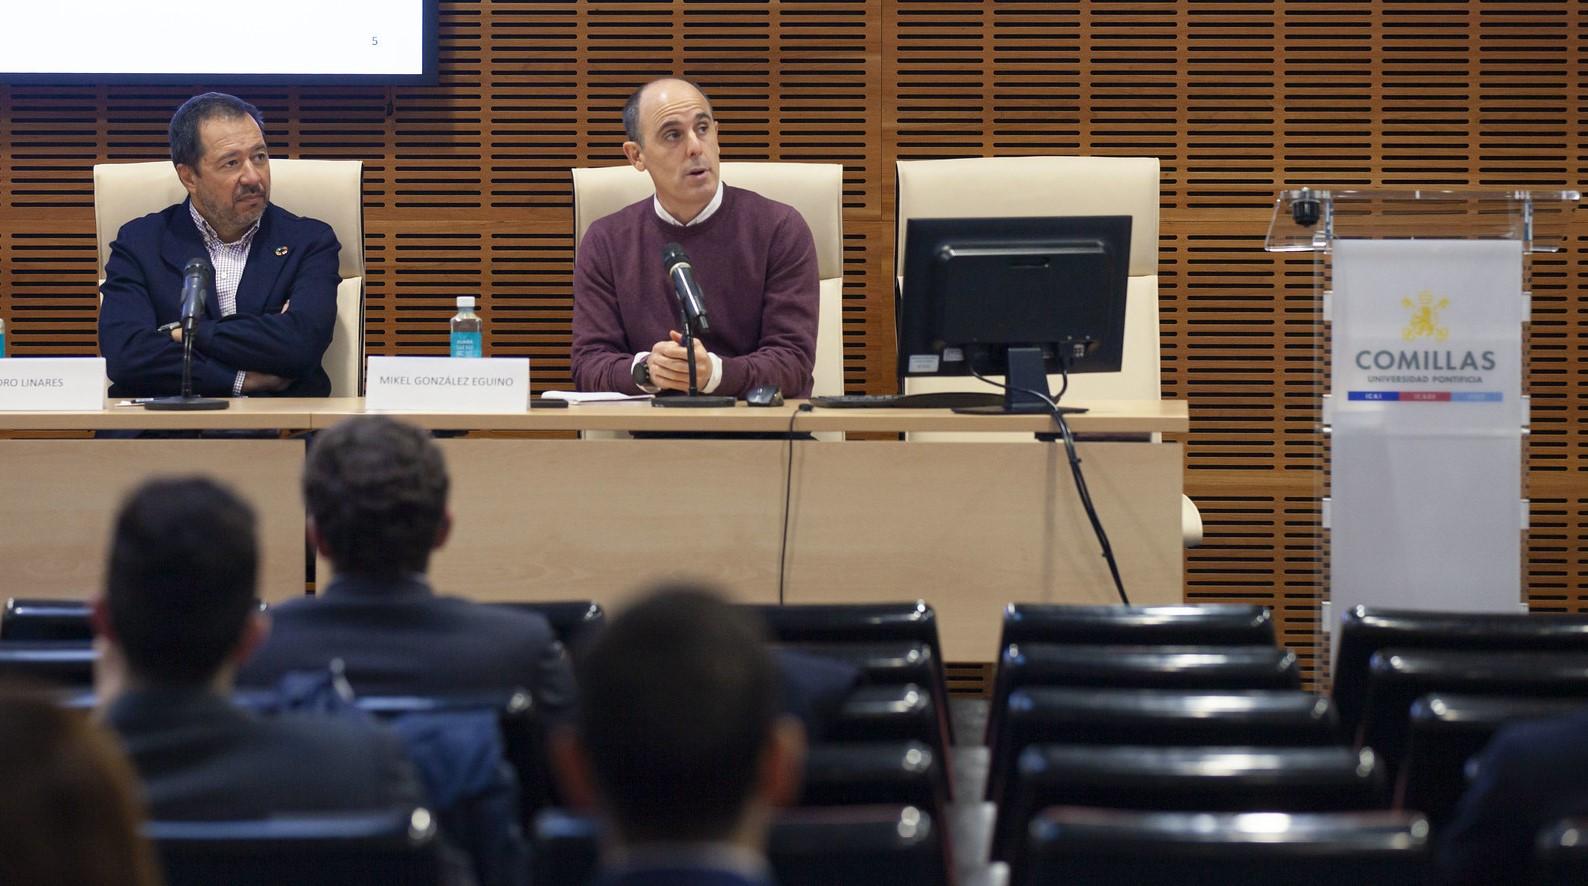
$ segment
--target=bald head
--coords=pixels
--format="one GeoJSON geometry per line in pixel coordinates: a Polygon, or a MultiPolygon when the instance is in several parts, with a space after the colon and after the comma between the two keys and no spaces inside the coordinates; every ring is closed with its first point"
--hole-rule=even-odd
{"type": "Polygon", "coordinates": [[[643,145],[643,137],[642,108],[647,101],[677,97],[697,98],[710,112],[710,103],[700,88],[690,81],[679,78],[659,78],[642,85],[631,94],[624,105],[622,116],[626,139],[643,145]]]}
{"type": "Polygon", "coordinates": [[[623,149],[634,168],[647,173],[655,185],[656,199],[667,213],[680,224],[689,224],[715,196],[719,185],[719,154],[717,124],[709,101],[695,85],[683,79],[665,78],[647,83],[631,96],[624,113],[627,136],[623,149]]]}

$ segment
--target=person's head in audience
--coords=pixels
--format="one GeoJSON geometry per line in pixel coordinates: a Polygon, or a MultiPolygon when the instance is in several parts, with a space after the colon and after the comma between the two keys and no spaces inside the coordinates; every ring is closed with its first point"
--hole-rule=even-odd
{"type": "Polygon", "coordinates": [[[0,689],[0,838],[0,883],[60,886],[154,886],[160,882],[152,851],[138,830],[143,814],[132,769],[116,741],[89,721],[85,713],[62,709],[43,694],[9,686],[0,689]]]}
{"type": "Polygon", "coordinates": [[[762,851],[772,809],[796,799],[803,766],[805,734],[796,720],[778,714],[778,679],[760,625],[753,617],[703,589],[680,586],[662,588],[616,617],[574,663],[581,697],[574,731],[557,734],[553,750],[572,799],[596,810],[606,823],[609,848],[621,851],[656,844],[722,843],[762,851]]]}
{"type": "Polygon", "coordinates": [[[310,520],[309,535],[317,550],[331,561],[337,572],[390,579],[427,570],[431,553],[445,542],[452,523],[447,507],[449,479],[440,449],[424,429],[380,416],[354,417],[319,433],[310,448],[303,476],[303,490],[310,520]]]}
{"type": "Polygon", "coordinates": [[[256,607],[258,557],[254,510],[236,494],[206,477],[153,479],[131,492],[116,515],[106,567],[104,595],[94,605],[94,624],[102,647],[96,679],[103,703],[125,688],[152,687],[206,688],[228,694],[237,667],[268,634],[268,621],[256,607]]]}
{"type": "Polygon", "coordinates": [[[269,151],[262,132],[263,118],[257,107],[228,94],[209,92],[188,99],[174,114],[169,125],[169,145],[172,162],[197,211],[224,242],[233,242],[261,218],[270,197],[269,151]]]}
{"type": "Polygon", "coordinates": [[[710,203],[717,191],[720,172],[717,122],[710,102],[699,88],[685,79],[662,78],[645,84],[630,95],[622,112],[625,134],[624,152],[634,167],[651,175],[660,204],[678,221],[688,223],[710,203]]]}

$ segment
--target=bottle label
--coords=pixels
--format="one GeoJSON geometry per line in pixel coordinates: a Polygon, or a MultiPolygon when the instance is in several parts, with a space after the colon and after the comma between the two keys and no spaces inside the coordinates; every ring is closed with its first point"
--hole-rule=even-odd
{"type": "Polygon", "coordinates": [[[482,334],[478,332],[451,332],[450,337],[450,356],[454,358],[479,358],[483,356],[482,334]]]}

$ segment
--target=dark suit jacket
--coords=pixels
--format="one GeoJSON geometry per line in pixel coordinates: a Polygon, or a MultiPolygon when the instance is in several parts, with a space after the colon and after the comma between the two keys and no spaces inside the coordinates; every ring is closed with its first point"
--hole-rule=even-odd
{"type": "Polygon", "coordinates": [[[237,680],[241,686],[272,687],[286,672],[324,669],[334,657],[342,659],[350,686],[359,694],[446,694],[466,691],[529,688],[543,713],[554,716],[569,709],[574,699],[573,677],[566,652],[545,619],[537,615],[436,595],[422,576],[411,576],[390,584],[361,576],[339,575],[316,597],[294,600],[272,607],[272,636],[244,666],[237,680]]]}
{"type": "MultiPolygon", "coordinates": [[[[259,371],[295,380],[280,396],[328,396],[331,383],[320,364],[335,326],[339,244],[331,228],[323,222],[296,216],[272,204],[266,207],[237,290],[237,313],[222,320],[216,298],[209,299],[194,339],[193,388],[198,395],[230,396],[237,371],[259,371]]],[[[100,346],[112,384],[111,396],[176,395],[180,390],[182,347],[156,328],[180,318],[181,270],[190,258],[208,255],[185,201],[123,225],[110,249],[99,320],[100,346]]]]}
{"type": "Polygon", "coordinates": [[[1557,718],[1515,724],[1502,729],[1477,758],[1478,774],[1458,805],[1455,817],[1440,836],[1438,854],[1440,872],[1445,883],[1512,883],[1524,879],[1536,836],[1545,827],[1562,818],[1588,814],[1588,710],[1557,718]]]}
{"type": "Polygon", "coordinates": [[[361,721],[330,716],[288,715],[260,718],[203,689],[154,689],[127,693],[113,702],[107,712],[108,725],[120,735],[143,782],[150,818],[166,820],[226,820],[264,818],[273,814],[371,810],[424,804],[409,762],[394,737],[361,721]]]}

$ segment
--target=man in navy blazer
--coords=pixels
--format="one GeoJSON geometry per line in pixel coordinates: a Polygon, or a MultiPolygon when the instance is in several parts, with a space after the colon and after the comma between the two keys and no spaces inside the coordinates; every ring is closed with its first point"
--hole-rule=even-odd
{"type": "Polygon", "coordinates": [[[382,416],[356,416],[316,434],[305,462],[303,486],[312,543],[334,564],[336,575],[314,595],[273,606],[273,632],[239,673],[239,685],[270,688],[291,672],[324,670],[337,659],[354,691],[364,694],[449,694],[529,689],[542,716],[557,718],[574,704],[574,685],[568,657],[548,622],[538,614],[496,607],[438,593],[426,578],[432,552],[444,545],[452,525],[447,503],[450,481],[441,450],[426,430],[382,416]]]}
{"type": "Polygon", "coordinates": [[[797,719],[778,713],[777,674],[761,628],[750,615],[699,589],[676,588],[659,591],[616,617],[575,665],[581,696],[574,727],[554,733],[551,753],[568,795],[579,805],[594,808],[604,824],[599,886],[769,886],[772,877],[764,852],[773,809],[796,799],[804,767],[805,735],[797,719]]]}
{"type": "Polygon", "coordinates": [[[261,718],[230,700],[238,664],[268,635],[270,625],[255,603],[259,559],[255,512],[232,492],[202,477],[150,480],[132,493],[115,516],[102,596],[93,605],[92,616],[98,637],[95,685],[107,724],[122,740],[139,775],[151,817],[170,820],[262,819],[277,814],[363,811],[421,805],[420,786],[397,738],[359,719],[295,713],[261,718]]]}
{"type": "Polygon", "coordinates": [[[328,224],[295,215],[269,203],[270,170],[260,111],[229,94],[207,93],[188,100],[173,116],[170,127],[171,158],[189,197],[186,201],[124,224],[111,246],[99,320],[99,338],[114,396],[174,395],[180,392],[183,352],[180,319],[184,266],[193,258],[208,258],[215,269],[214,298],[207,299],[193,339],[193,391],[200,396],[328,396],[331,384],[320,363],[335,326],[339,244],[328,224]]]}

